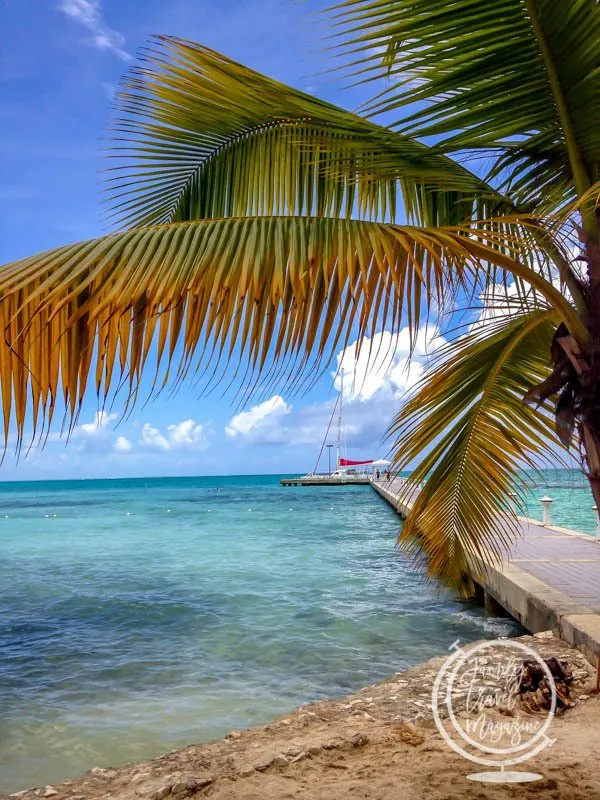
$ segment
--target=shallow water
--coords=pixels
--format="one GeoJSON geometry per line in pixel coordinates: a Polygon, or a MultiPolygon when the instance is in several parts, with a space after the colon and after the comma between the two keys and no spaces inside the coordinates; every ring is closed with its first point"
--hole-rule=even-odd
{"type": "Polygon", "coordinates": [[[277,476],[96,481],[0,484],[0,732],[0,792],[61,780],[96,766],[116,766],[262,722],[307,701],[342,695],[446,650],[457,638],[464,641],[519,632],[516,622],[490,617],[478,606],[460,603],[426,586],[394,545],[400,520],[369,487],[280,488],[277,476]]]}
{"type": "Polygon", "coordinates": [[[525,495],[524,514],[535,519],[542,519],[542,505],[539,501],[543,497],[551,497],[554,501],[551,505],[551,518],[552,524],[588,534],[596,534],[598,517],[593,510],[594,502],[587,479],[579,470],[544,470],[537,474],[529,473],[527,479],[530,486],[525,495]]]}

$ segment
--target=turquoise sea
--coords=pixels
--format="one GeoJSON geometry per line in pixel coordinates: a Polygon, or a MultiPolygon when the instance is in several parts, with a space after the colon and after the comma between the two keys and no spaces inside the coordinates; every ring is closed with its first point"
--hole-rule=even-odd
{"type": "MultiPolygon", "coordinates": [[[[487,616],[478,605],[457,602],[426,585],[394,546],[400,520],[369,487],[281,488],[278,476],[15,483],[0,483],[0,791],[6,792],[76,776],[94,766],[116,766],[262,722],[311,700],[342,695],[443,651],[458,638],[464,641],[519,632],[516,622],[487,616]]],[[[563,488],[552,487],[557,522],[593,531],[590,497],[563,476],[563,488]]],[[[536,486],[531,493],[532,517],[540,494],[536,486]]]]}
{"type": "Polygon", "coordinates": [[[598,518],[593,510],[594,502],[586,477],[579,470],[547,469],[536,474],[530,473],[526,477],[530,487],[525,496],[525,506],[519,510],[529,517],[542,520],[542,506],[539,501],[541,497],[549,497],[555,501],[551,505],[551,524],[588,534],[596,535],[598,518]]]}

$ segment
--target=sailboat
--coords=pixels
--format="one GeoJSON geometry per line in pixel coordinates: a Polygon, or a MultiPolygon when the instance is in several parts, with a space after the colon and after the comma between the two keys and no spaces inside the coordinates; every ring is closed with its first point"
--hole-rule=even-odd
{"type": "Polygon", "coordinates": [[[342,369],[340,391],[335,402],[315,466],[311,472],[296,478],[283,478],[280,482],[282,486],[304,485],[302,486],[367,484],[390,467],[390,462],[384,459],[351,460],[343,455],[345,451],[343,432],[343,390],[344,374],[342,369]],[[327,444],[327,440],[337,412],[337,432],[335,468],[332,472],[330,460],[333,444],[327,444]],[[327,472],[319,472],[318,469],[325,446],[329,450],[328,463],[329,468],[327,472]]]}

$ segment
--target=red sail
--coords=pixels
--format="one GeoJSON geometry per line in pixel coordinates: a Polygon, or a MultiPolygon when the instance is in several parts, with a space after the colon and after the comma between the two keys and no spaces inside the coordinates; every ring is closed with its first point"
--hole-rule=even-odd
{"type": "Polygon", "coordinates": [[[339,466],[342,467],[355,466],[369,464],[373,463],[373,459],[359,461],[346,459],[341,457],[339,460],[339,466]]]}

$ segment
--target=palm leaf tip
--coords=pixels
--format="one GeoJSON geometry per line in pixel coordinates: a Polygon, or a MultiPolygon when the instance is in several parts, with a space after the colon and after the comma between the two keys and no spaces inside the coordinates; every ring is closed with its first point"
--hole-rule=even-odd
{"type": "Polygon", "coordinates": [[[411,475],[409,487],[426,481],[403,527],[399,542],[411,552],[417,550],[424,555],[429,573],[440,577],[456,590],[472,591],[472,570],[501,559],[519,531],[510,512],[509,493],[515,488],[524,487],[521,469],[536,466],[536,459],[550,446],[560,452],[561,446],[547,405],[534,409],[522,401],[527,389],[550,373],[547,355],[558,318],[555,309],[541,307],[478,329],[447,346],[443,358],[418,387],[414,395],[399,413],[390,431],[396,442],[394,469],[403,470],[411,463],[420,463],[411,475]]]}

